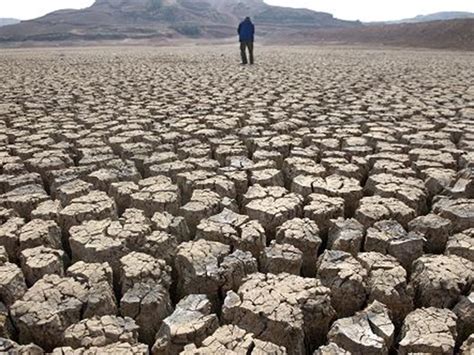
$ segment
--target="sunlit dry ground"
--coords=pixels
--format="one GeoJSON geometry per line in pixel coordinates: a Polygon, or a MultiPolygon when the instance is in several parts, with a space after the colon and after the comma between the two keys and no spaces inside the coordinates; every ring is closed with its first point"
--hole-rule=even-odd
{"type": "Polygon", "coordinates": [[[0,351],[53,351],[57,354],[128,354],[223,354],[225,349],[240,354],[320,354],[452,353],[461,349],[467,354],[474,350],[474,295],[471,291],[474,274],[474,57],[469,53],[350,48],[256,47],[256,66],[240,66],[237,46],[218,47],[45,49],[0,51],[0,337],[0,351]]]}

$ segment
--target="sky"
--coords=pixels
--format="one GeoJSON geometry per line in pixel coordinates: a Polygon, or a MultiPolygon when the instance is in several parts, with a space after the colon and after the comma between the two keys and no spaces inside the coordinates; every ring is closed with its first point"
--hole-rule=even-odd
{"type": "Polygon", "coordinates": [[[372,0],[273,0],[265,0],[269,4],[282,6],[301,7],[308,8],[319,11],[328,12],[341,19],[348,20],[360,20],[365,22],[374,21],[388,21],[414,17],[420,15],[444,11],[463,11],[474,12],[474,0],[372,0]]]}
{"type": "MultiPolygon", "coordinates": [[[[394,1],[384,0],[271,0],[265,0],[268,4],[275,5],[308,8],[319,11],[328,12],[341,19],[351,20],[372,21],[382,21],[395,20],[413,17],[420,14],[427,14],[442,11],[465,11],[474,12],[474,0],[398,0],[394,1]]],[[[78,9],[90,6],[95,0],[0,0],[0,18],[9,17],[25,20],[38,17],[55,10],[67,8],[74,8],[78,9]]]]}

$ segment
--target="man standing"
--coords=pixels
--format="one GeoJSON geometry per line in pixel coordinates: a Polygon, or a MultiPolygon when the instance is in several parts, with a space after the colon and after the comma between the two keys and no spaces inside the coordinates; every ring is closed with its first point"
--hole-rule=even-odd
{"type": "Polygon", "coordinates": [[[248,16],[239,24],[238,31],[239,37],[242,62],[244,65],[248,63],[247,61],[246,50],[248,47],[249,54],[250,64],[254,64],[253,50],[255,27],[248,16]]]}

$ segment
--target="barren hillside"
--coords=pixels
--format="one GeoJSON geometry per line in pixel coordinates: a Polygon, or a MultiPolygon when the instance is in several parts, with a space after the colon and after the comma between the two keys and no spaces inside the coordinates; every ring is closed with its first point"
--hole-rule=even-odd
{"type": "Polygon", "coordinates": [[[474,19],[459,19],[461,20],[438,21],[419,23],[366,26],[350,29],[319,29],[311,30],[303,29],[299,31],[289,31],[285,36],[283,41],[281,36],[269,36],[266,40],[270,43],[305,44],[327,43],[350,44],[361,44],[395,46],[449,49],[474,50],[474,19]]]}
{"type": "Polygon", "coordinates": [[[273,32],[289,28],[309,28],[358,27],[360,23],[335,19],[332,15],[303,9],[294,9],[267,5],[261,0],[102,0],[97,0],[91,7],[81,10],[63,10],[54,12],[42,17],[0,30],[0,41],[47,40],[45,41],[80,39],[93,40],[131,38],[137,39],[150,38],[177,38],[181,37],[204,38],[228,37],[234,35],[236,26],[244,16],[251,16],[257,24],[273,31],[273,32]]]}

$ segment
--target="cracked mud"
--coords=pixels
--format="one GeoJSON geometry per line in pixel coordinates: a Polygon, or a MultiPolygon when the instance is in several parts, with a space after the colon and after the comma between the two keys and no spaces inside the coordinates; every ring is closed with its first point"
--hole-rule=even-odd
{"type": "Polygon", "coordinates": [[[151,354],[155,355],[228,354],[320,355],[339,354],[472,354],[474,350],[474,64],[470,53],[370,49],[279,47],[259,48],[255,67],[237,67],[234,48],[223,47],[42,49],[1,50],[0,69],[0,352],[11,354],[151,354]]]}

